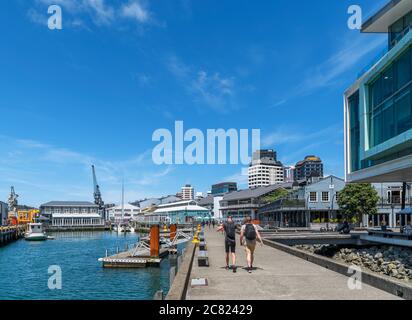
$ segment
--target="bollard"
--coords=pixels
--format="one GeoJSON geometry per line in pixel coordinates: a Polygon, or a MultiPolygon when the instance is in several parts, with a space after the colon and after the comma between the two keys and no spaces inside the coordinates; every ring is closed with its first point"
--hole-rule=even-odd
{"type": "Polygon", "coordinates": [[[160,249],[160,234],[159,225],[155,225],[151,227],[150,232],[150,256],[153,257],[159,257],[160,249]]]}

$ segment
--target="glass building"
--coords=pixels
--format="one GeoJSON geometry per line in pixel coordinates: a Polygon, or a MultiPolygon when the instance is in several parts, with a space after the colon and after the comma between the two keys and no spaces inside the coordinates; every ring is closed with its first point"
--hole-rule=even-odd
{"type": "Polygon", "coordinates": [[[351,182],[395,182],[412,180],[412,31],[412,0],[392,0],[363,24],[361,32],[368,33],[384,32],[388,34],[388,49],[381,59],[362,75],[358,79],[345,93],[345,104],[344,108],[345,120],[345,163],[346,181],[351,182]]]}
{"type": "Polygon", "coordinates": [[[235,182],[225,182],[221,183],[212,185],[211,195],[221,195],[235,191],[237,191],[237,183],[235,182]]]}

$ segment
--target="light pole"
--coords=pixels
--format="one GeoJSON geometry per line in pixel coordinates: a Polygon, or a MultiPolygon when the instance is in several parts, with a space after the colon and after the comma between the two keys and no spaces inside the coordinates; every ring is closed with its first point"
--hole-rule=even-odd
{"type": "Polygon", "coordinates": [[[333,178],[331,175],[330,180],[329,190],[331,190],[333,196],[332,197],[332,202],[330,206],[329,207],[327,221],[327,231],[329,231],[329,225],[330,215],[331,207],[333,211],[333,206],[334,190],[333,178]]]}

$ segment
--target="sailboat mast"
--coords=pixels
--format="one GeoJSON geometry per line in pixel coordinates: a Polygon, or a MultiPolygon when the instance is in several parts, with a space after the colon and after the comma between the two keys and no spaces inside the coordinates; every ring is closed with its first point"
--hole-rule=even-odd
{"type": "Polygon", "coordinates": [[[122,180],[122,223],[124,220],[124,180],[122,180]]]}

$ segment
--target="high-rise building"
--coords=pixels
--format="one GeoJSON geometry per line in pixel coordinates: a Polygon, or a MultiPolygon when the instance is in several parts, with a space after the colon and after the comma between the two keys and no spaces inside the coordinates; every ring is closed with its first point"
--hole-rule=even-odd
{"type": "Polygon", "coordinates": [[[188,184],[181,188],[182,200],[193,200],[194,198],[194,188],[190,185],[188,184]]]}
{"type": "Polygon", "coordinates": [[[362,25],[361,32],[366,33],[388,33],[388,49],[372,62],[367,70],[358,76],[357,80],[345,93],[344,115],[345,127],[345,177],[347,182],[398,182],[412,181],[412,30],[412,0],[392,0],[366,21],[362,25]]]}
{"type": "Polygon", "coordinates": [[[323,164],[320,158],[313,155],[308,155],[310,156],[306,156],[304,160],[298,162],[295,167],[294,172],[294,179],[295,181],[300,180],[307,180],[312,177],[318,177],[322,178],[323,176],[323,164]]]}
{"type": "Polygon", "coordinates": [[[252,157],[252,161],[248,169],[248,180],[249,188],[253,188],[263,186],[267,186],[282,183],[284,182],[284,173],[283,164],[277,160],[276,156],[276,152],[273,150],[259,150],[254,152],[252,157]]]}
{"type": "Polygon", "coordinates": [[[222,195],[230,192],[237,191],[237,183],[235,182],[223,182],[221,183],[220,183],[212,185],[212,189],[211,194],[214,195],[222,195]]]}

